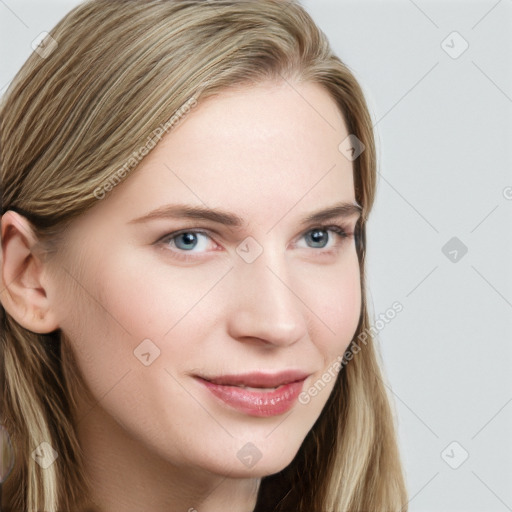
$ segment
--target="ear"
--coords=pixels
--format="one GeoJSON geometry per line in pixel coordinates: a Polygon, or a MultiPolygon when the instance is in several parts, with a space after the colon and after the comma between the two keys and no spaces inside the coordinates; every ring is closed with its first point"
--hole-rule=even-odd
{"type": "Polygon", "coordinates": [[[9,209],[1,218],[1,240],[2,250],[1,254],[0,291],[1,302],[7,313],[23,327],[35,333],[49,333],[59,328],[57,320],[49,302],[45,288],[46,284],[45,266],[42,258],[36,251],[38,240],[26,218],[9,209]]]}

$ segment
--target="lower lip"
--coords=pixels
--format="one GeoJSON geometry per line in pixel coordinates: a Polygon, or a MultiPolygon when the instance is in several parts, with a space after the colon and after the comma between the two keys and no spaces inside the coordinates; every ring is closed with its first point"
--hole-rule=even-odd
{"type": "Polygon", "coordinates": [[[283,414],[292,408],[302,390],[304,380],[289,383],[271,391],[255,391],[245,388],[234,386],[220,385],[198,378],[198,379],[213,395],[221,400],[226,404],[241,412],[254,416],[267,417],[283,414]]]}

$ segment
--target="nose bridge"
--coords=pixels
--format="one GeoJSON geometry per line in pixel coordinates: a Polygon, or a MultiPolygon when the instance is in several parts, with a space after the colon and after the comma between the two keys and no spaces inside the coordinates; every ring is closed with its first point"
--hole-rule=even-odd
{"type": "Polygon", "coordinates": [[[234,309],[231,317],[230,328],[234,337],[243,337],[258,338],[270,344],[279,345],[288,345],[294,343],[307,334],[307,330],[304,315],[304,307],[296,292],[293,288],[293,284],[290,280],[284,252],[273,248],[268,244],[255,260],[249,263],[242,258],[236,263],[232,278],[236,280],[236,292],[233,296],[234,309]]]}

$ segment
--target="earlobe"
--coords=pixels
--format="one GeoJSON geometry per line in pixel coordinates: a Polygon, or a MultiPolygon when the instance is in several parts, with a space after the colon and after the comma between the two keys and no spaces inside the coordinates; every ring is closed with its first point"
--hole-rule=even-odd
{"type": "Polygon", "coordinates": [[[0,300],[5,310],[23,327],[33,332],[40,333],[50,333],[59,327],[42,279],[44,274],[44,263],[34,249],[37,245],[37,238],[29,222],[22,216],[10,210],[2,216],[1,225],[1,233],[2,241],[0,283],[1,289],[0,300]]]}

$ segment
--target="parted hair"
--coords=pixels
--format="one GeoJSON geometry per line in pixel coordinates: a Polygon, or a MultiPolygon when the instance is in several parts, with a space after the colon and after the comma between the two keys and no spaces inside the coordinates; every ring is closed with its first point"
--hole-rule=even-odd
{"type": "MultiPolygon", "coordinates": [[[[337,103],[349,133],[355,135],[364,145],[364,151],[353,161],[355,194],[364,211],[357,225],[357,249],[360,266],[362,293],[361,315],[354,338],[371,327],[365,290],[366,223],[376,194],[376,152],[371,118],[361,87],[352,72],[333,52],[324,34],[297,1],[263,0],[222,0],[200,1],[160,0],[90,0],[73,9],[51,31],[47,52],[34,52],[20,69],[0,102],[0,125],[2,214],[11,209],[26,217],[44,248],[56,249],[67,225],[98,202],[96,190],[113,176],[158,127],[166,123],[191,97],[199,101],[234,86],[248,86],[271,80],[320,84],[337,103]]],[[[399,452],[392,403],[383,380],[382,365],[375,342],[370,335],[361,351],[342,367],[326,405],[291,464],[279,473],[262,478],[256,512],[406,512],[407,495],[399,452]]],[[[1,306],[1,422],[10,434],[15,456],[14,470],[3,486],[2,505],[7,512],[68,512],[82,510],[89,493],[75,421],[76,365],[61,331],[37,335],[18,324],[1,306]],[[49,442],[60,455],[53,465],[43,471],[30,455],[43,440],[49,442]]]]}

